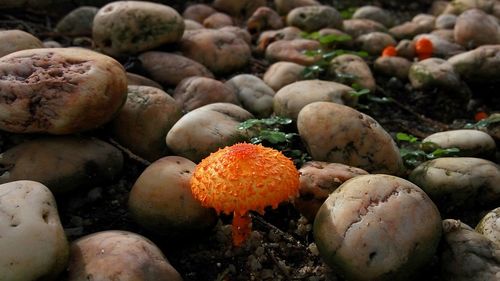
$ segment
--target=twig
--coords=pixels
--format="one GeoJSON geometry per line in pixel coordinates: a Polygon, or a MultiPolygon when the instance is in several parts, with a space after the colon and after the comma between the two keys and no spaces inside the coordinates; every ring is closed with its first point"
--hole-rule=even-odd
{"type": "Polygon", "coordinates": [[[109,138],[109,142],[111,143],[126,154],[127,154],[128,157],[146,166],[148,166],[152,163],[135,154],[128,149],[121,145],[113,139],[111,138],[109,138]]]}
{"type": "Polygon", "coordinates": [[[290,234],[283,231],[277,227],[271,224],[265,220],[259,215],[253,215],[252,217],[259,223],[275,231],[281,235],[288,242],[306,249],[307,247],[301,243],[301,242],[291,235],[290,234]]]}
{"type": "Polygon", "coordinates": [[[291,277],[289,273],[278,260],[275,256],[274,253],[274,251],[270,249],[266,249],[266,251],[273,262],[279,269],[286,278],[287,280],[291,280],[291,277]]]}

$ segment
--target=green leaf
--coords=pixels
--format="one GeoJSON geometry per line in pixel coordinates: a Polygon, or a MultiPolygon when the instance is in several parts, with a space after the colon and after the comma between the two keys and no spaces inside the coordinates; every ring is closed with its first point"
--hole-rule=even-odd
{"type": "Polygon", "coordinates": [[[312,57],[317,56],[322,54],[324,52],[320,49],[316,49],[318,50],[307,50],[303,51],[303,53],[304,55],[312,57]]]}
{"type": "Polygon", "coordinates": [[[340,16],[341,14],[342,19],[346,20],[347,19],[351,19],[353,15],[357,8],[358,7],[350,7],[344,10],[340,11],[340,16]]]}
{"type": "Polygon", "coordinates": [[[427,152],[431,152],[435,150],[440,148],[441,147],[437,144],[436,143],[427,141],[420,144],[420,149],[427,152]]]}
{"type": "Polygon", "coordinates": [[[238,129],[241,130],[245,130],[250,128],[259,123],[259,120],[257,119],[249,119],[240,123],[238,129]]]}
{"type": "Polygon", "coordinates": [[[313,78],[317,78],[324,70],[324,68],[323,68],[318,65],[313,65],[311,66],[305,67],[302,73],[303,77],[307,79],[313,78]]]}
{"type": "Polygon", "coordinates": [[[287,141],[286,134],[283,132],[271,130],[262,130],[260,133],[260,138],[263,140],[269,141],[270,143],[275,144],[285,142],[287,141]]]}
{"type": "Polygon", "coordinates": [[[320,36],[318,41],[322,44],[327,45],[325,44],[330,44],[336,42],[343,42],[347,41],[352,40],[352,37],[346,34],[327,34],[329,35],[320,36]]]}
{"type": "Polygon", "coordinates": [[[445,149],[439,148],[435,150],[430,154],[429,159],[430,157],[435,158],[437,158],[445,156],[450,156],[455,155],[460,152],[460,149],[458,148],[447,148],[445,149]]]}
{"type": "Polygon", "coordinates": [[[414,158],[416,159],[421,158],[425,158],[427,154],[424,152],[420,150],[415,150],[411,149],[401,148],[400,151],[401,157],[404,158],[414,158]]]}
{"type": "Polygon", "coordinates": [[[350,95],[354,97],[359,97],[364,95],[368,95],[370,92],[370,90],[365,88],[355,91],[350,92],[350,95]]]}
{"type": "Polygon", "coordinates": [[[412,135],[406,134],[407,133],[398,132],[396,135],[396,139],[400,141],[406,141],[410,143],[414,143],[418,141],[418,138],[412,135]]]}
{"type": "Polygon", "coordinates": [[[320,35],[318,31],[312,32],[313,33],[303,32],[305,31],[299,33],[299,34],[302,38],[306,39],[317,40],[320,38],[320,35]]]}
{"type": "Polygon", "coordinates": [[[368,57],[369,53],[368,55],[368,52],[364,51],[359,51],[355,52],[352,52],[352,54],[357,55],[363,58],[368,57]]]}

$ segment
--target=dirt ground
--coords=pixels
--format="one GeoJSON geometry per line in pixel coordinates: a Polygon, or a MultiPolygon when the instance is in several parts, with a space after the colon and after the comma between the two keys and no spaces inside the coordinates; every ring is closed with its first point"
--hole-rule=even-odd
{"type": "MultiPolygon", "coordinates": [[[[181,274],[186,281],[239,280],[343,280],[320,260],[312,238],[311,225],[290,205],[285,204],[274,210],[268,209],[265,215],[253,214],[253,231],[249,242],[241,248],[231,247],[229,217],[223,216],[212,232],[200,233],[192,237],[157,237],[143,230],[131,220],[127,207],[128,193],[137,178],[147,165],[130,157],[125,153],[126,158],[124,171],[120,177],[108,185],[95,187],[57,198],[61,219],[69,239],[73,240],[84,235],[104,230],[117,229],[132,231],[148,237],[159,246],[172,264],[181,274]]],[[[472,85],[473,99],[467,104],[462,104],[449,94],[445,93],[413,91],[406,82],[384,77],[376,77],[379,90],[374,94],[380,97],[392,97],[396,102],[386,103],[376,103],[365,100],[359,101],[367,106],[359,109],[373,117],[390,133],[403,132],[420,137],[424,137],[434,132],[463,127],[465,123],[473,122],[474,114],[479,111],[492,112],[500,110],[500,96],[492,97],[499,85],[472,85]]],[[[74,44],[72,38],[63,37],[53,33],[52,29],[57,19],[16,11],[11,13],[0,13],[0,28],[14,28],[26,30],[43,40],[51,39],[56,40],[65,46],[74,44]]],[[[438,259],[437,257],[415,277],[415,280],[440,280],[438,259]]],[[[261,57],[255,56],[250,65],[240,72],[261,76],[269,64],[261,57]]],[[[4,151],[25,137],[0,131],[0,152],[4,151]]],[[[467,224],[474,225],[485,210],[471,210],[468,214],[445,214],[449,219],[459,215],[467,224]]],[[[88,133],[107,141],[111,139],[104,128],[88,133]]],[[[121,62],[130,69],[134,70],[134,57],[121,62]]],[[[237,73],[224,77],[218,77],[221,81],[237,73]]]]}

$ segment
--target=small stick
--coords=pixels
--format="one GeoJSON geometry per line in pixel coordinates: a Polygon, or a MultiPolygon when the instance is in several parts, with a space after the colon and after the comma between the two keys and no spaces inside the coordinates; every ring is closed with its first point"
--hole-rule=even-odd
{"type": "Polygon", "coordinates": [[[277,227],[271,224],[258,215],[254,215],[251,217],[255,218],[256,221],[277,232],[282,236],[289,242],[293,244],[297,245],[303,248],[307,248],[306,246],[301,243],[301,242],[291,235],[290,234],[283,231],[277,227]]]}
{"type": "Polygon", "coordinates": [[[278,260],[275,256],[274,253],[274,251],[270,249],[266,249],[266,251],[275,265],[277,266],[286,278],[287,280],[291,280],[291,277],[289,273],[278,260]]]}
{"type": "Polygon", "coordinates": [[[109,138],[109,142],[125,153],[130,158],[146,166],[148,166],[152,163],[135,154],[128,149],[118,143],[118,142],[111,138],[109,138]]]}

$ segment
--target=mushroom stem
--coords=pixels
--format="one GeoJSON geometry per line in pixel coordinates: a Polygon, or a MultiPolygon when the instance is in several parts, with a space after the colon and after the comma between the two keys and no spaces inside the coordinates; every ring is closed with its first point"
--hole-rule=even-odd
{"type": "Polygon", "coordinates": [[[238,212],[233,212],[232,229],[232,231],[233,245],[238,247],[242,245],[249,235],[251,230],[251,218],[249,213],[247,212],[242,215],[238,214],[238,212]]]}

